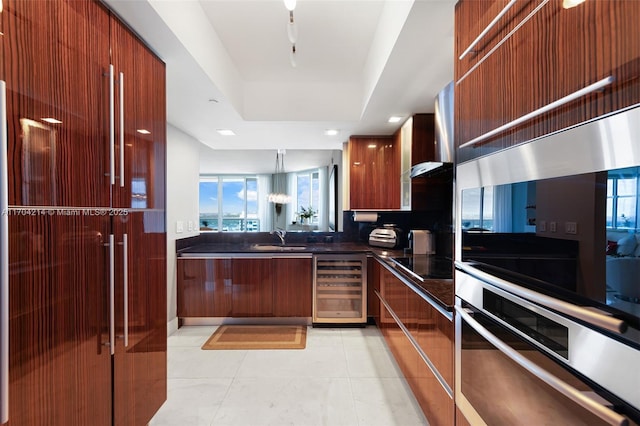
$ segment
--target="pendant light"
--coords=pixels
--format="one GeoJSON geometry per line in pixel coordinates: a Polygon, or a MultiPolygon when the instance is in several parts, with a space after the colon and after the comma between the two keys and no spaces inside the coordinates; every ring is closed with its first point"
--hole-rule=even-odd
{"type": "Polygon", "coordinates": [[[278,149],[276,156],[276,160],[275,173],[273,179],[273,187],[272,192],[267,196],[268,202],[276,204],[276,209],[282,205],[291,203],[292,197],[286,193],[286,177],[284,165],[284,155],[286,154],[286,150],[282,149],[278,149]]]}

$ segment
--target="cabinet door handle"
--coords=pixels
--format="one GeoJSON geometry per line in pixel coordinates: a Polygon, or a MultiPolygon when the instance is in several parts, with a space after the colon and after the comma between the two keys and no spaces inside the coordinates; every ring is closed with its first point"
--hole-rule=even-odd
{"type": "Polygon", "coordinates": [[[462,60],[479,42],[496,24],[518,0],[511,0],[500,12],[489,24],[471,44],[467,47],[459,57],[459,60],[462,60]]]}
{"type": "Polygon", "coordinates": [[[129,342],[128,337],[129,337],[128,328],[128,276],[128,235],[125,233],[123,236],[123,289],[124,311],[124,346],[128,347],[129,342]]]}
{"type": "Polygon", "coordinates": [[[8,178],[6,108],[6,85],[5,81],[0,80],[0,309],[1,313],[0,324],[0,425],[8,422],[9,400],[9,284],[9,257],[8,252],[9,248],[8,203],[8,178]]]}
{"type": "Polygon", "coordinates": [[[119,127],[120,135],[119,133],[120,155],[120,187],[125,187],[124,172],[124,150],[125,146],[124,141],[124,73],[120,71],[119,76],[119,99],[120,103],[119,108],[120,112],[119,117],[119,127]]]}
{"type": "Polygon", "coordinates": [[[115,355],[115,239],[113,234],[109,234],[109,239],[109,309],[109,324],[110,354],[115,355]]]}
{"type": "Polygon", "coordinates": [[[475,138],[459,146],[459,148],[463,148],[475,145],[482,141],[534,118],[586,95],[604,88],[605,87],[610,85],[615,81],[615,77],[610,76],[570,94],[516,119],[475,138]]]}
{"type": "Polygon", "coordinates": [[[609,424],[623,426],[628,424],[628,419],[598,402],[587,396],[578,390],[541,367],[535,364],[505,343],[493,334],[478,322],[464,309],[457,305],[454,306],[456,314],[486,340],[521,367],[528,371],[563,395],[609,424]]]}
{"type": "Polygon", "coordinates": [[[114,67],[112,63],[109,66],[109,139],[110,161],[110,185],[115,185],[115,118],[114,83],[114,67]]]}

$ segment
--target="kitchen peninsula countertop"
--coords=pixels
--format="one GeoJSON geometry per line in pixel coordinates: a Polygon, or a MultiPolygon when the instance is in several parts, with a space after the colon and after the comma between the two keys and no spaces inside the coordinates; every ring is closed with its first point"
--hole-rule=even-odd
{"type": "MultiPolygon", "coordinates": [[[[255,243],[243,242],[228,242],[226,243],[199,243],[177,250],[177,258],[183,258],[217,256],[251,255],[296,254],[336,254],[371,253],[376,259],[384,264],[420,291],[422,291],[447,311],[452,311],[454,303],[454,286],[452,278],[428,278],[421,280],[408,273],[400,267],[391,259],[395,257],[405,257],[406,255],[402,249],[397,250],[373,247],[363,243],[354,242],[306,243],[289,242],[284,246],[292,248],[283,250],[279,248],[281,244],[259,243],[263,246],[268,245],[274,245],[273,250],[255,249],[255,243]],[[305,247],[298,249],[294,247],[305,247]]],[[[454,268],[451,264],[451,274],[454,268]]],[[[430,255],[417,255],[426,257],[430,255]]]]}

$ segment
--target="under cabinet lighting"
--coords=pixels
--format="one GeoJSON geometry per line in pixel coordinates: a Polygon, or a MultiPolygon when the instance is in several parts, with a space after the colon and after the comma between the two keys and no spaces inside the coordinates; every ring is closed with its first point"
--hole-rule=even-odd
{"type": "Polygon", "coordinates": [[[42,118],[42,121],[44,121],[51,124],[62,124],[62,121],[56,119],[54,118],[48,117],[46,118],[42,118]]]}
{"type": "Polygon", "coordinates": [[[584,2],[586,1],[584,0],[563,0],[562,7],[565,9],[567,9],[575,7],[579,5],[584,2]]]}
{"type": "Polygon", "coordinates": [[[137,132],[144,135],[148,135],[152,133],[151,132],[145,129],[137,129],[137,132]]]}
{"type": "Polygon", "coordinates": [[[220,135],[225,136],[235,136],[235,134],[232,130],[228,129],[217,129],[217,131],[220,135]]]}
{"type": "Polygon", "coordinates": [[[402,117],[398,116],[390,116],[388,120],[389,123],[397,123],[401,121],[402,119],[402,117]]]}
{"type": "Polygon", "coordinates": [[[366,147],[370,149],[374,149],[378,146],[375,144],[370,144],[366,147]]]}

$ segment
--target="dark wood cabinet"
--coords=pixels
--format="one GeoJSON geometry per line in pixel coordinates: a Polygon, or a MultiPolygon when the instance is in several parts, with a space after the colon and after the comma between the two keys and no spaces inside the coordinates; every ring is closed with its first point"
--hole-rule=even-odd
{"type": "Polygon", "coordinates": [[[179,258],[177,263],[178,285],[178,318],[203,317],[310,317],[312,313],[311,309],[312,297],[312,258],[265,256],[252,258],[179,258]]]}
{"type": "Polygon", "coordinates": [[[6,81],[10,239],[10,344],[9,424],[22,425],[115,424],[146,425],[166,398],[166,281],[165,176],[165,72],[164,65],[99,1],[5,1],[2,13],[1,78],[6,81]],[[111,99],[110,67],[125,70],[127,86],[114,77],[114,95],[111,99]],[[124,116],[124,134],[118,124],[124,116]],[[110,126],[112,100],[114,125],[110,126]],[[125,179],[114,179],[123,170],[125,179]],[[120,153],[129,150],[120,163],[120,153]]]}
{"type": "Polygon", "coordinates": [[[400,209],[400,146],[396,138],[391,137],[361,136],[352,136],[349,140],[348,147],[349,169],[349,193],[350,202],[349,206],[350,210],[367,209],[400,209]]]}
{"type": "Polygon", "coordinates": [[[232,315],[241,317],[264,316],[273,316],[273,292],[272,269],[272,258],[256,258],[252,259],[234,258],[232,264],[232,315]]]}
{"type": "MultiPolygon", "coordinates": [[[[455,133],[458,146],[464,144],[605,79],[612,76],[612,82],[599,89],[579,96],[574,100],[523,121],[517,125],[501,131],[459,150],[458,161],[464,161],[540,137],[636,104],[640,101],[640,38],[627,36],[638,32],[635,27],[640,14],[640,4],[633,0],[624,0],[612,2],[587,2],[570,9],[562,9],[562,0],[552,0],[547,3],[539,1],[523,2],[509,10],[481,40],[472,52],[456,62],[455,115],[455,133]]],[[[462,0],[456,6],[456,58],[460,56],[471,42],[504,6],[506,1],[489,1],[481,2],[462,0]]]]}
{"type": "Polygon", "coordinates": [[[178,284],[177,295],[177,314],[178,318],[195,317],[230,317],[232,312],[232,300],[231,259],[192,259],[178,258],[177,263],[178,284]]]}
{"type": "Polygon", "coordinates": [[[71,216],[40,214],[31,216],[12,210],[9,219],[9,356],[9,425],[111,425],[112,394],[111,389],[111,357],[109,349],[109,328],[105,281],[109,267],[104,244],[108,242],[109,218],[83,215],[71,216]]]}
{"type": "Polygon", "coordinates": [[[109,13],[96,2],[5,1],[2,15],[2,79],[6,82],[7,92],[6,99],[8,150],[9,204],[15,206],[109,206],[109,180],[108,176],[109,152],[104,130],[108,117],[109,94],[106,76],[109,62],[109,13]]]}
{"type": "Polygon", "coordinates": [[[378,324],[386,341],[430,424],[439,425],[454,425],[454,400],[422,357],[427,357],[440,376],[444,379],[449,390],[453,389],[454,330],[453,321],[438,311],[434,306],[385,267],[381,265],[380,276],[380,289],[377,293],[380,304],[380,319],[378,324]]]}
{"type": "Polygon", "coordinates": [[[312,313],[312,259],[308,258],[274,258],[272,263],[273,267],[273,299],[274,307],[273,312],[275,317],[311,317],[312,313]]]}

